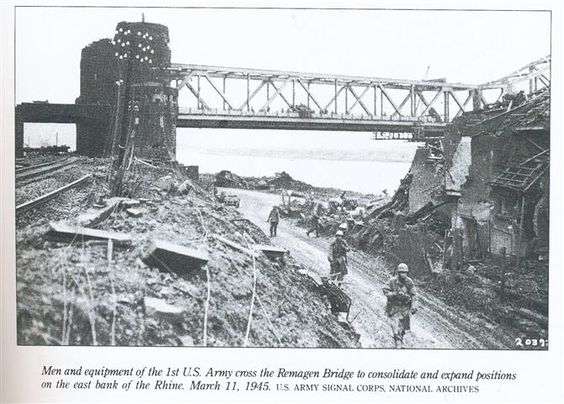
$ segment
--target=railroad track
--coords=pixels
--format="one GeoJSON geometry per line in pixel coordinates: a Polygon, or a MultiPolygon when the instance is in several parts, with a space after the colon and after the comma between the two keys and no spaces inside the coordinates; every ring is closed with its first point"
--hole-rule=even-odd
{"type": "Polygon", "coordinates": [[[55,198],[59,196],[66,191],[76,187],[92,178],[92,174],[88,174],[66,185],[32,200],[16,206],[16,213],[21,213],[35,208],[50,200],[55,198]]]}
{"type": "Polygon", "coordinates": [[[20,168],[15,170],[15,178],[17,183],[25,182],[27,183],[36,181],[47,175],[71,165],[77,163],[80,159],[76,157],[66,157],[61,159],[31,166],[25,167],[20,168]]]}

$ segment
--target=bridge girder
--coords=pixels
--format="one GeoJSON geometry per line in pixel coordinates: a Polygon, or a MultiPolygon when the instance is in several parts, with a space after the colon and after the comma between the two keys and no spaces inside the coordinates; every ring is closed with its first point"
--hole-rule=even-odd
{"type": "Polygon", "coordinates": [[[324,115],[344,113],[348,119],[352,114],[361,119],[381,120],[407,117],[413,122],[424,122],[429,121],[448,122],[454,117],[470,109],[467,104],[474,98],[471,108],[480,107],[484,104],[479,94],[479,86],[459,83],[447,83],[442,80],[399,80],[370,77],[318,74],[267,70],[234,68],[201,65],[179,64],[171,64],[169,71],[172,81],[180,92],[186,87],[197,101],[195,110],[240,111],[262,111],[267,110],[278,101],[278,106],[295,112],[300,105],[307,108],[310,112],[324,115]],[[245,83],[246,90],[233,90],[232,82],[245,83]],[[427,101],[423,93],[433,93],[431,101],[427,101]],[[464,102],[460,102],[459,97],[461,93],[467,94],[464,102]],[[457,108],[451,117],[450,102],[457,108]],[[243,100],[235,103],[235,98],[240,97],[243,92],[243,100]],[[372,92],[371,102],[364,100],[372,92]],[[433,108],[435,113],[427,115],[433,108]],[[274,93],[269,93],[272,86],[274,93]],[[216,103],[210,100],[216,98],[216,103]],[[420,106],[421,100],[425,106],[420,106]]]}
{"type": "MultiPolygon", "coordinates": [[[[517,84],[528,83],[528,95],[550,85],[550,55],[531,63],[500,79],[479,85],[447,82],[443,79],[433,80],[402,80],[373,77],[319,74],[298,72],[172,63],[168,69],[171,79],[179,90],[187,88],[198,102],[195,109],[179,108],[192,114],[215,113],[219,116],[234,112],[250,114],[262,119],[261,113],[270,111],[271,106],[278,105],[278,116],[286,114],[286,118],[293,119],[296,112],[305,113],[320,119],[332,119],[372,121],[376,124],[388,120],[406,120],[412,123],[446,123],[470,110],[477,110],[500,100],[505,93],[515,93],[517,84]],[[245,90],[234,91],[232,82],[244,83],[245,90]],[[209,98],[216,95],[216,103],[209,98]],[[207,89],[202,86],[202,80],[207,84],[207,89]],[[242,100],[233,100],[242,94],[242,100]],[[488,101],[493,92],[495,99],[488,101]],[[367,101],[368,94],[372,94],[371,100],[367,101]]],[[[238,119],[234,113],[226,119],[238,119]]]]}

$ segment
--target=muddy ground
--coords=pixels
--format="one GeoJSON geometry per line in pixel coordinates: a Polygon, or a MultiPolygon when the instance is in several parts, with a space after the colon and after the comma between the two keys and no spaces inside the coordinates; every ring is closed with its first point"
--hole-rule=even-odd
{"type": "Polygon", "coordinates": [[[134,167],[124,186],[129,197],[140,199],[141,218],[130,217],[123,208],[116,208],[109,217],[93,228],[133,235],[133,242],[122,247],[102,241],[86,241],[79,236],[64,242],[51,240],[47,236],[50,221],[78,222],[81,213],[99,203],[107,194],[106,169],[108,161],[88,160],[61,174],[55,174],[37,183],[38,191],[31,184],[16,190],[16,200],[23,201],[70,179],[68,174],[78,175],[88,170],[98,174],[89,183],[62,195],[40,208],[18,215],[16,238],[18,344],[29,345],[79,345],[190,346],[335,347],[359,347],[358,335],[351,329],[340,324],[327,307],[327,303],[303,274],[303,266],[291,257],[275,263],[260,253],[254,258],[247,250],[257,243],[271,243],[261,229],[245,219],[236,209],[218,204],[196,184],[188,183],[184,193],[178,187],[187,179],[168,168],[134,167]],[[209,263],[202,268],[182,267],[180,273],[175,268],[151,268],[142,261],[153,240],[162,240],[199,249],[209,255],[209,263]],[[226,238],[232,245],[220,240],[226,238]]]}
{"type": "MultiPolygon", "coordinates": [[[[419,288],[420,300],[420,310],[412,319],[412,332],[406,337],[406,346],[412,348],[491,349],[504,349],[515,348],[513,335],[478,313],[472,313],[459,308],[451,307],[437,297],[419,288]]],[[[361,335],[360,341],[363,347],[389,347],[393,345],[384,311],[385,299],[381,291],[383,284],[391,275],[391,269],[384,259],[356,250],[349,254],[349,273],[343,288],[353,299],[350,318],[354,327],[361,335]]],[[[329,271],[327,256],[331,239],[326,237],[313,238],[307,236],[304,228],[297,226],[295,220],[283,219],[278,229],[278,235],[272,242],[289,250],[292,257],[303,264],[311,271],[321,276],[326,276],[329,271]]],[[[271,207],[280,203],[280,196],[253,191],[234,189],[230,189],[226,192],[238,195],[241,199],[240,211],[266,231],[268,225],[265,221],[271,207]]]]}

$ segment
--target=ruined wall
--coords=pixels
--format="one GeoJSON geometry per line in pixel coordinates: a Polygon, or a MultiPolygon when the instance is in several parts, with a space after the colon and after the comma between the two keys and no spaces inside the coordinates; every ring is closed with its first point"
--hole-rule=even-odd
{"type": "Polygon", "coordinates": [[[76,103],[87,104],[106,104],[115,105],[117,94],[117,88],[116,81],[119,80],[118,65],[113,46],[110,40],[106,38],[92,43],[82,49],[80,67],[80,96],[76,103]]]}
{"type": "Polygon", "coordinates": [[[547,175],[541,182],[540,187],[541,191],[538,193],[542,196],[534,207],[533,220],[533,228],[536,238],[536,245],[534,246],[539,252],[548,251],[549,243],[549,228],[550,206],[550,201],[549,197],[550,193],[550,185],[549,176],[547,175]]]}
{"type": "MultiPolygon", "coordinates": [[[[116,83],[119,79],[118,65],[110,39],[102,39],[84,47],[81,53],[80,72],[80,96],[76,99],[76,104],[99,104],[111,106],[111,111],[115,110],[118,88],[116,83]]],[[[101,156],[109,139],[111,123],[103,124],[95,122],[79,122],[77,126],[77,153],[90,156],[101,156]]]]}
{"type": "MultiPolygon", "coordinates": [[[[464,254],[467,259],[480,258],[487,253],[498,254],[503,247],[508,253],[525,255],[533,248],[531,241],[536,235],[533,222],[536,206],[541,197],[536,188],[525,194],[523,230],[520,235],[519,224],[521,217],[522,194],[514,191],[491,187],[489,182],[507,168],[515,165],[539,152],[539,148],[522,135],[515,134],[511,128],[499,130],[495,135],[485,131],[471,138],[471,161],[466,182],[462,185],[457,210],[452,219],[453,226],[463,230],[464,238],[463,242],[464,254]]],[[[458,147],[454,148],[451,171],[458,165],[460,171],[466,163],[457,163],[457,153],[464,140],[460,140],[458,147]]],[[[547,146],[548,136],[537,136],[533,142],[540,146],[547,146]]]]}
{"type": "Polygon", "coordinates": [[[450,193],[459,194],[463,185],[466,183],[472,159],[471,150],[471,137],[461,137],[455,148],[453,153],[450,167],[445,170],[445,189],[448,195],[450,193]]]}
{"type": "Polygon", "coordinates": [[[440,198],[443,186],[443,176],[440,163],[434,160],[429,160],[430,152],[428,148],[418,148],[413,159],[410,171],[413,175],[411,184],[409,188],[409,213],[415,212],[429,202],[437,202],[440,198]]]}
{"type": "Polygon", "coordinates": [[[471,138],[471,151],[470,155],[471,159],[471,163],[468,167],[468,173],[466,181],[461,188],[462,194],[459,200],[458,213],[466,216],[473,217],[473,207],[490,200],[490,187],[489,182],[493,173],[499,171],[494,168],[494,157],[497,155],[496,150],[500,148],[499,139],[494,136],[483,134],[471,138]]]}

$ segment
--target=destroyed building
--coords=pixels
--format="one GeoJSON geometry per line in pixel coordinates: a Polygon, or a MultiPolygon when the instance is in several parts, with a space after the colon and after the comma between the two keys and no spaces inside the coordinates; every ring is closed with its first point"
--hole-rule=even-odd
{"type": "Polygon", "coordinates": [[[425,206],[442,206],[436,211],[450,216],[451,228],[449,242],[453,245],[454,269],[464,261],[480,260],[490,255],[500,255],[504,249],[506,254],[518,257],[532,257],[544,259],[548,256],[549,215],[550,94],[548,90],[543,90],[528,97],[508,97],[486,110],[467,113],[456,119],[446,132],[444,140],[438,146],[430,145],[418,149],[411,168],[412,181],[409,191],[409,213],[413,214],[425,206]],[[436,158],[440,151],[442,158],[436,158]]]}
{"type": "Polygon", "coordinates": [[[456,146],[453,153],[445,154],[445,196],[455,198],[457,202],[452,212],[452,228],[461,231],[463,244],[463,255],[466,260],[481,259],[487,254],[499,255],[504,247],[506,253],[520,257],[531,256],[544,256],[548,253],[549,171],[550,133],[549,114],[550,96],[547,89],[530,97],[527,101],[522,100],[520,105],[506,106],[502,103],[501,108],[487,113],[488,117],[474,124],[475,119],[467,120],[463,127],[455,127],[446,135],[456,146]]]}

